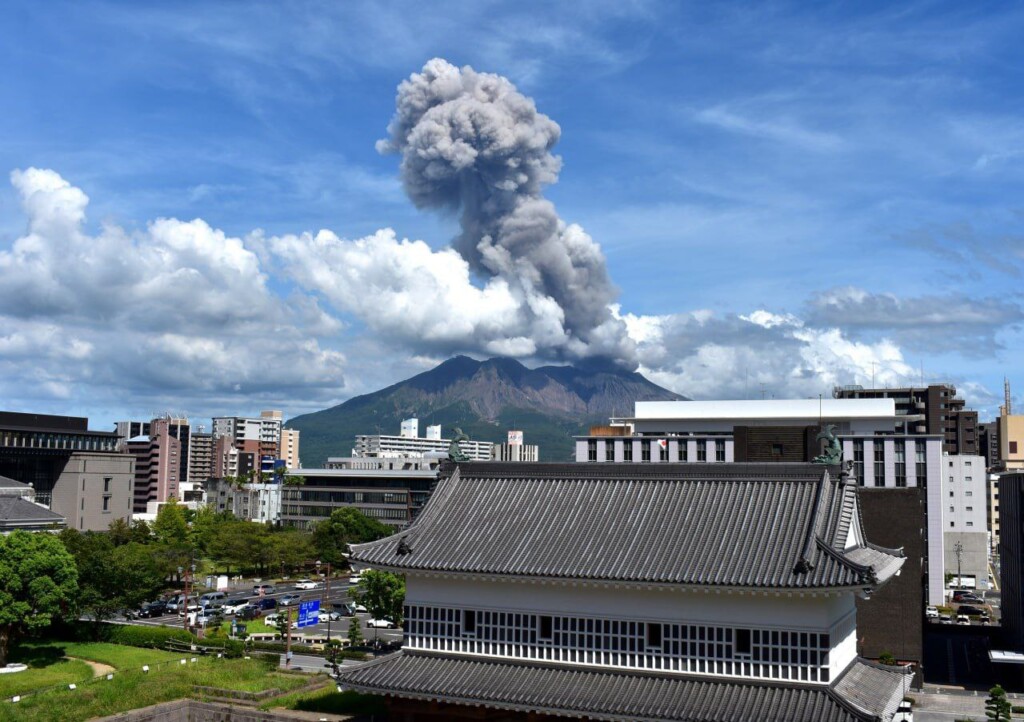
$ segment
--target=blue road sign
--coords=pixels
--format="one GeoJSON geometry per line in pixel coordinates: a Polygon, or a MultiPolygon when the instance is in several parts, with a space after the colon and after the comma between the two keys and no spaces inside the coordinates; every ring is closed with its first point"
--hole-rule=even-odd
{"type": "Polygon", "coordinates": [[[297,625],[299,628],[316,625],[319,621],[320,600],[311,600],[313,601],[300,602],[297,625]]]}

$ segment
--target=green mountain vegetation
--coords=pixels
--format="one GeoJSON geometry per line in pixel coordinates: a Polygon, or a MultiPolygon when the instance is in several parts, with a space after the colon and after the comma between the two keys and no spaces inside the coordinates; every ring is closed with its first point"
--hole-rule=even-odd
{"type": "Polygon", "coordinates": [[[638,373],[607,366],[588,368],[552,365],[530,370],[515,360],[494,358],[483,362],[459,355],[430,370],[376,392],[353,398],[332,408],[296,417],[286,425],[301,431],[300,452],[304,468],[321,467],[329,456],[350,456],[356,434],[398,434],[402,419],[419,417],[421,430],[428,424],[441,424],[446,439],[455,425],[475,440],[503,442],[509,429],[522,429],[525,443],[539,445],[541,461],[562,461],[572,459],[574,435],[585,434],[591,425],[606,423],[611,415],[631,415],[635,401],[681,399],[685,398],[652,383],[638,373]]]}

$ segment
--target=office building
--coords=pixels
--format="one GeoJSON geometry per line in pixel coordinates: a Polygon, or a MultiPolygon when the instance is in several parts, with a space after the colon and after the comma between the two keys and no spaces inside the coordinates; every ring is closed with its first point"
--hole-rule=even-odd
{"type": "Polygon", "coordinates": [[[998,419],[998,441],[1000,450],[998,470],[1015,471],[1024,470],[1024,415],[1009,414],[1004,411],[998,419]]]}
{"type": "Polygon", "coordinates": [[[133,495],[134,459],[117,451],[118,438],[116,433],[88,430],[88,418],[12,412],[0,412],[0,475],[31,486],[37,502],[64,518],[69,527],[84,531],[105,531],[115,519],[130,520],[133,495]]]}
{"type": "Polygon", "coordinates": [[[285,462],[285,466],[289,469],[296,469],[301,468],[300,450],[300,431],[296,429],[281,429],[281,451],[280,458],[285,462]]]}
{"type": "Polygon", "coordinates": [[[927,434],[938,434],[944,436],[943,453],[974,455],[982,453],[979,444],[978,416],[976,411],[965,409],[966,402],[956,396],[956,387],[947,383],[924,387],[880,388],[866,389],[858,385],[835,387],[832,393],[836,399],[893,399],[896,406],[897,421],[896,432],[908,435],[927,434]]]}
{"type": "Polygon", "coordinates": [[[429,496],[436,479],[437,458],[410,457],[398,458],[331,458],[326,469],[302,469],[303,484],[296,486],[285,486],[282,491],[281,523],[307,529],[329,516],[334,509],[346,506],[355,507],[368,516],[397,528],[407,527],[417,516],[429,496]]]}
{"type": "Polygon", "coordinates": [[[943,535],[946,574],[954,574],[952,587],[988,590],[988,579],[989,539],[988,526],[988,482],[984,456],[944,455],[943,460],[944,467],[940,476],[943,491],[941,496],[946,507],[944,515],[945,527],[943,535]]]}
{"type": "Polygon", "coordinates": [[[998,421],[979,423],[979,431],[980,447],[979,451],[984,457],[986,461],[986,467],[990,470],[997,470],[1000,464],[999,424],[998,421]]]}
{"type": "MultiPolygon", "coordinates": [[[[399,435],[357,435],[352,453],[353,457],[423,456],[431,453],[447,455],[451,441],[441,437],[441,426],[427,426],[428,437],[418,437],[418,419],[413,418],[402,421],[399,435]]],[[[488,460],[492,458],[493,443],[468,440],[462,440],[459,448],[472,460],[488,460]]]]}
{"type": "Polygon", "coordinates": [[[993,553],[998,553],[1000,541],[1000,517],[999,494],[999,482],[1000,474],[996,473],[987,473],[987,490],[988,498],[987,502],[988,512],[988,528],[990,536],[990,547],[993,553]]]}
{"type": "MultiPolygon", "coordinates": [[[[178,440],[180,447],[180,452],[178,456],[178,468],[176,475],[179,480],[183,481],[188,478],[190,462],[190,450],[191,426],[187,418],[167,414],[159,418],[164,433],[178,440]]],[[[118,436],[118,449],[126,452],[128,440],[151,435],[155,419],[149,422],[133,421],[120,421],[115,424],[115,432],[118,436]]]]}
{"type": "Polygon", "coordinates": [[[358,691],[387,696],[391,717],[408,721],[482,719],[523,720],[574,717],[609,720],[726,720],[744,722],[889,720],[903,696],[908,677],[899,667],[884,667],[858,657],[857,596],[870,598],[904,567],[902,551],[875,545],[865,538],[854,483],[823,466],[808,464],[670,464],[642,469],[633,465],[466,463],[451,467],[414,527],[380,541],[352,546],[352,563],[404,574],[406,582],[405,641],[401,652],[341,672],[340,684],[358,691]]]}
{"type": "Polygon", "coordinates": [[[507,436],[507,444],[495,444],[492,449],[492,459],[497,461],[510,462],[539,462],[539,446],[525,444],[522,430],[509,430],[507,436]]]}
{"type": "Polygon", "coordinates": [[[1024,652],[1024,472],[1001,474],[999,480],[1000,514],[1003,521],[1000,546],[1001,620],[1004,642],[1009,649],[1019,653],[1024,652]]]}
{"type": "Polygon", "coordinates": [[[233,480],[221,478],[210,478],[205,482],[206,502],[220,512],[231,512],[236,518],[263,523],[277,523],[281,521],[282,484],[269,482],[239,483],[233,480]]]}

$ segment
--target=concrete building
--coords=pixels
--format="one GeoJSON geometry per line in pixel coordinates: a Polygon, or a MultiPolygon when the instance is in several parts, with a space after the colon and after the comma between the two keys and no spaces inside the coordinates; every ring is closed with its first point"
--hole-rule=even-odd
{"type": "Polygon", "coordinates": [[[539,447],[535,445],[528,445],[524,444],[523,432],[519,430],[509,430],[507,436],[507,444],[495,444],[492,450],[492,459],[497,461],[512,462],[539,462],[539,447]]]}
{"type": "Polygon", "coordinates": [[[988,527],[988,482],[984,456],[944,455],[943,460],[944,467],[940,476],[943,502],[947,505],[944,516],[946,526],[943,536],[943,544],[946,572],[955,575],[952,586],[956,587],[984,590],[988,589],[989,538],[988,527]]]}
{"type": "Polygon", "coordinates": [[[987,487],[988,499],[987,503],[988,511],[988,527],[990,538],[990,548],[993,553],[998,553],[1000,542],[1000,517],[999,494],[999,482],[1000,474],[987,473],[987,487]]]}
{"type": "Polygon", "coordinates": [[[996,470],[999,466],[1000,461],[999,426],[998,421],[979,423],[980,453],[985,457],[986,463],[986,467],[990,470],[996,470]]]}
{"type": "Polygon", "coordinates": [[[232,417],[213,417],[213,434],[215,438],[227,437],[233,440],[234,446],[239,452],[255,454],[257,465],[261,456],[273,459],[281,458],[281,443],[282,413],[278,411],[262,411],[260,418],[232,417]]]}
{"type": "Polygon", "coordinates": [[[1005,408],[998,420],[998,441],[1000,449],[998,469],[1010,471],[1024,470],[1024,415],[1015,415],[1006,413],[1005,408]]]}
{"type": "Polygon", "coordinates": [[[206,501],[219,512],[227,511],[233,514],[236,518],[263,523],[277,523],[281,521],[282,484],[276,483],[265,483],[235,484],[222,478],[211,478],[206,483],[206,501]]]}
{"type": "Polygon", "coordinates": [[[406,579],[405,638],[402,651],[341,672],[340,685],[388,698],[390,718],[406,720],[543,720],[568,717],[608,720],[721,720],[757,722],[891,720],[909,678],[903,671],[860,658],[856,597],[871,597],[906,564],[901,551],[871,544],[864,534],[855,485],[821,466],[806,464],[667,464],[642,470],[632,465],[466,463],[448,467],[435,495],[411,530],[352,548],[352,563],[399,573],[406,579]]]}
{"type": "Polygon", "coordinates": [[[52,511],[45,506],[36,503],[34,490],[28,485],[0,476],[0,534],[7,534],[16,530],[35,532],[46,531],[58,531],[66,527],[66,521],[63,516],[52,511]]]}
{"type": "MultiPolygon", "coordinates": [[[[394,457],[422,456],[431,453],[447,454],[450,443],[449,439],[441,438],[440,426],[427,427],[428,437],[418,437],[418,419],[413,418],[402,421],[400,435],[357,435],[352,453],[353,457],[394,457]]],[[[473,460],[488,460],[492,458],[493,443],[468,440],[459,442],[461,450],[473,460]]]]}
{"type": "Polygon", "coordinates": [[[300,431],[296,429],[281,429],[281,453],[280,458],[285,462],[287,469],[296,469],[301,468],[300,449],[300,431]]]}
{"type": "Polygon", "coordinates": [[[134,513],[146,513],[147,505],[151,502],[166,502],[173,498],[180,499],[179,483],[184,482],[185,478],[181,476],[182,443],[175,432],[180,426],[167,419],[154,419],[150,424],[150,434],[129,439],[127,443],[128,452],[135,457],[134,513]]]}
{"type": "MultiPolygon", "coordinates": [[[[178,440],[180,447],[180,452],[178,456],[178,469],[176,475],[179,480],[183,481],[187,479],[190,465],[191,435],[191,425],[187,418],[167,414],[159,418],[164,434],[171,436],[178,440]]],[[[127,451],[127,441],[143,436],[151,436],[153,425],[157,418],[148,422],[134,421],[120,421],[115,424],[116,433],[119,438],[118,448],[122,451],[127,451]]]]}
{"type": "Polygon", "coordinates": [[[415,519],[429,496],[436,478],[437,458],[374,458],[359,457],[355,458],[334,458],[329,461],[329,468],[302,470],[304,484],[297,486],[287,486],[282,489],[281,523],[307,529],[329,516],[334,509],[346,506],[356,507],[368,516],[397,528],[405,528],[415,519]]]}
{"type": "Polygon", "coordinates": [[[187,480],[193,483],[201,484],[213,476],[214,466],[214,438],[212,433],[205,433],[201,431],[192,433],[190,439],[189,462],[187,480]]]}
{"type": "Polygon", "coordinates": [[[85,531],[105,531],[115,518],[129,518],[133,493],[134,459],[117,451],[117,433],[88,430],[88,418],[11,412],[0,412],[0,475],[28,484],[33,488],[36,502],[45,506],[65,519],[69,527],[85,531]]]}
{"type": "Polygon", "coordinates": [[[833,394],[836,399],[871,399],[892,398],[896,404],[897,424],[896,431],[907,435],[924,434],[941,434],[944,438],[943,452],[951,454],[976,455],[980,453],[977,411],[965,409],[966,402],[956,396],[956,387],[950,384],[938,384],[925,387],[881,388],[866,389],[858,385],[835,387],[833,394]]]}

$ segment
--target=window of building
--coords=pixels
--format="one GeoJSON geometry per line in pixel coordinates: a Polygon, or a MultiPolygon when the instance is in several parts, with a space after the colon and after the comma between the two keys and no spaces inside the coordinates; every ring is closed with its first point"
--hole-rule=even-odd
{"type": "Polygon", "coordinates": [[[773,457],[782,457],[784,452],[784,445],[779,443],[773,443],[771,448],[773,457]]]}
{"type": "Polygon", "coordinates": [[[697,462],[706,462],[707,458],[706,440],[697,440],[697,462]]]}
{"type": "Polygon", "coordinates": [[[955,510],[954,506],[950,506],[949,509],[950,513],[954,513],[955,511],[955,510]]]}
{"type": "Polygon", "coordinates": [[[724,462],[726,457],[725,456],[725,440],[715,440],[715,460],[719,462],[724,462]]]}
{"type": "Polygon", "coordinates": [[[605,441],[605,460],[611,462],[609,461],[614,461],[614,442],[610,441],[605,441]]]}
{"type": "Polygon", "coordinates": [[[1014,454],[1018,452],[1018,441],[1008,441],[1009,453],[1014,454]]]}
{"type": "Polygon", "coordinates": [[[907,487],[906,466],[906,439],[898,439],[894,442],[895,460],[895,487],[907,487]]]}
{"type": "Polygon", "coordinates": [[[951,521],[950,523],[950,527],[955,527],[955,522],[951,521]]]}
{"type": "Polygon", "coordinates": [[[964,463],[967,466],[972,466],[972,462],[969,460],[965,460],[964,463]]]}
{"type": "Polygon", "coordinates": [[[751,652],[751,629],[736,629],[735,636],[735,652],[738,654],[749,655],[751,652]]]}
{"type": "Polygon", "coordinates": [[[650,441],[641,441],[641,452],[642,456],[641,461],[643,462],[647,462],[651,461],[651,446],[656,442],[650,441]]]}
{"type": "Polygon", "coordinates": [[[884,444],[880,441],[876,440],[874,444],[874,483],[876,487],[881,487],[885,485],[884,444]]]}
{"type": "Polygon", "coordinates": [[[954,497],[954,493],[951,489],[951,491],[949,491],[949,495],[951,498],[954,497]]]}
{"type": "Polygon", "coordinates": [[[660,649],[662,646],[662,625],[659,623],[646,623],[646,648],[651,649],[660,649]]]}
{"type": "Polygon", "coordinates": [[[538,618],[538,638],[542,640],[551,640],[553,633],[553,617],[543,615],[538,618]]]}
{"type": "Polygon", "coordinates": [[[109,512],[110,510],[109,506],[110,502],[110,496],[104,496],[102,500],[102,512],[109,512]]]}
{"type": "Polygon", "coordinates": [[[633,461],[633,443],[631,439],[626,439],[624,443],[623,450],[623,457],[624,461],[631,462],[633,461]]]}
{"type": "Polygon", "coordinates": [[[949,482],[952,483],[956,482],[955,481],[955,477],[954,476],[950,476],[949,478],[949,482]]]}
{"type": "Polygon", "coordinates": [[[668,461],[669,447],[668,440],[658,441],[659,457],[660,461],[666,462],[668,461]]]}
{"type": "MultiPolygon", "coordinates": [[[[854,465],[853,469],[855,480],[858,485],[863,486],[865,482],[864,477],[864,440],[854,440],[853,445],[854,465]]],[[[780,447],[780,456],[781,454],[781,444],[780,447]]],[[[774,447],[773,452],[774,455],[774,447]]]]}
{"type": "Polygon", "coordinates": [[[966,524],[966,526],[971,527],[973,526],[973,522],[971,521],[967,521],[966,524]]]}
{"type": "Polygon", "coordinates": [[[104,484],[103,493],[110,493],[110,485],[113,477],[104,477],[104,484]]]}
{"type": "Polygon", "coordinates": [[[587,444],[588,446],[588,461],[597,461],[597,444],[596,440],[588,440],[587,444]]]}
{"type": "Polygon", "coordinates": [[[964,495],[969,497],[974,495],[972,491],[966,491],[964,495]]]}
{"type": "Polygon", "coordinates": [[[463,610],[462,615],[462,630],[463,634],[476,634],[476,614],[475,610],[463,610]]]}
{"type": "Polygon", "coordinates": [[[921,487],[925,486],[927,475],[927,463],[925,442],[920,440],[915,440],[915,473],[917,486],[921,487]]]}
{"type": "Polygon", "coordinates": [[[973,507],[969,506],[965,508],[967,512],[971,512],[973,511],[973,507]]]}
{"type": "Polygon", "coordinates": [[[688,461],[688,443],[685,439],[681,439],[678,443],[678,460],[682,462],[688,461]]]}
{"type": "Polygon", "coordinates": [[[973,479],[971,476],[966,476],[965,479],[966,482],[970,482],[974,480],[973,479]]]}

